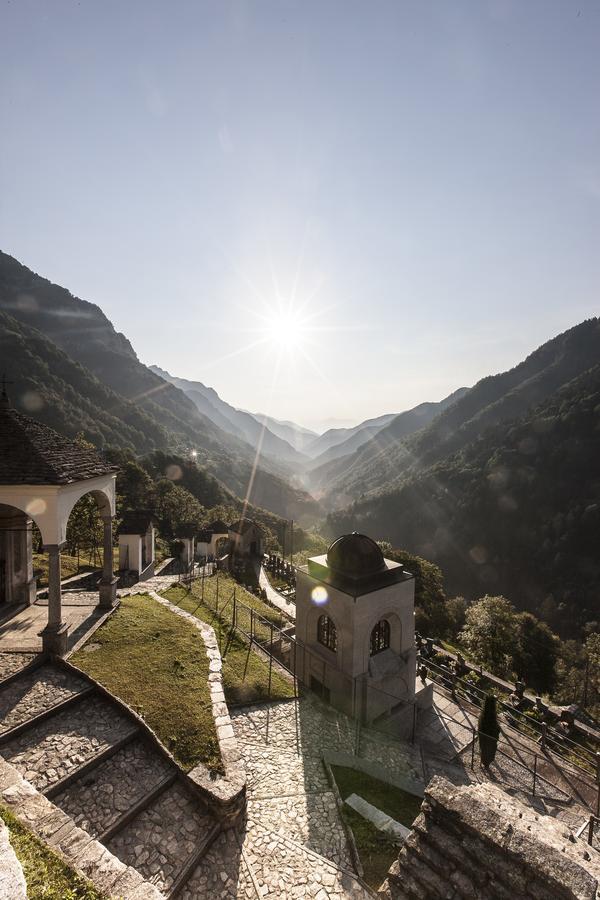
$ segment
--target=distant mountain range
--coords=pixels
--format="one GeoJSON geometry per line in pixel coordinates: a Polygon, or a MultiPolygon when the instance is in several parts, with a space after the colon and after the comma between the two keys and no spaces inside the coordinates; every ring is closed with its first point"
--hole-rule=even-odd
{"type": "MultiPolygon", "coordinates": [[[[251,413],[234,407],[222,399],[214,389],[196,381],[187,380],[173,375],[155,364],[149,367],[157,375],[183,391],[194,403],[201,413],[222,429],[254,446],[261,445],[262,452],[280,465],[289,466],[288,473],[300,478],[309,489],[319,489],[322,482],[330,477],[330,468],[325,465],[334,460],[349,459],[355,450],[365,444],[388,426],[395,428],[394,434],[406,435],[430,422],[436,414],[464,393],[465,388],[440,403],[426,403],[399,415],[387,414],[367,420],[352,428],[331,429],[319,435],[292,422],[281,422],[269,416],[251,413]]],[[[339,463],[339,472],[345,470],[345,463],[339,463]]]]}
{"type": "Polygon", "coordinates": [[[279,460],[295,464],[296,468],[302,465],[306,459],[287,438],[280,437],[282,433],[296,441],[301,432],[297,425],[278,423],[266,416],[262,417],[237,409],[221,399],[214,389],[196,381],[191,381],[174,376],[154,364],[150,369],[162,378],[182,390],[194,403],[200,412],[224,430],[256,447],[260,444],[262,452],[279,460]],[[275,424],[278,434],[273,431],[271,424],[275,424]]]}
{"type": "Polygon", "coordinates": [[[259,457],[259,468],[251,476],[257,448],[214,423],[185,393],[143,365],[125,336],[117,332],[98,306],[73,296],[69,291],[40,277],[12,257],[0,251],[0,350],[3,369],[14,384],[10,391],[15,407],[71,436],[80,432],[99,447],[112,446],[129,448],[141,454],[157,449],[172,450],[188,456],[195,450],[202,465],[238,496],[244,498],[250,489],[250,501],[281,516],[303,520],[315,518],[319,507],[308,493],[290,484],[284,467],[262,452],[259,457]]]}
{"type": "Polygon", "coordinates": [[[361,482],[365,468],[370,466],[374,460],[379,460],[379,465],[383,470],[400,441],[431,423],[437,416],[467,393],[468,388],[461,388],[441,401],[422,403],[412,409],[394,416],[383,416],[378,419],[368,421],[355,429],[351,429],[351,435],[345,440],[332,446],[313,460],[308,481],[313,491],[327,487],[326,494],[329,507],[339,507],[352,500],[352,492],[348,490],[361,482]]]}
{"type": "MultiPolygon", "coordinates": [[[[332,482],[326,499],[333,503],[341,493],[354,500],[347,508],[330,514],[326,529],[331,536],[356,528],[432,560],[442,567],[449,591],[476,597],[486,592],[506,594],[519,607],[530,608],[568,636],[587,622],[600,621],[600,323],[594,317],[549,341],[508,372],[484,378],[420,431],[378,450],[365,444],[352,464],[332,482]]],[[[384,443],[382,430],[374,441],[384,443]]]]}

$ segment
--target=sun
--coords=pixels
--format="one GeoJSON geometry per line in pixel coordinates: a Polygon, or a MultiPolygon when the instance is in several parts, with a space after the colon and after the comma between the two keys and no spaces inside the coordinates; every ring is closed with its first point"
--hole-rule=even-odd
{"type": "Polygon", "coordinates": [[[291,309],[286,310],[278,310],[265,317],[265,336],[269,342],[284,350],[292,350],[300,347],[306,335],[307,327],[307,322],[298,311],[291,309]]]}

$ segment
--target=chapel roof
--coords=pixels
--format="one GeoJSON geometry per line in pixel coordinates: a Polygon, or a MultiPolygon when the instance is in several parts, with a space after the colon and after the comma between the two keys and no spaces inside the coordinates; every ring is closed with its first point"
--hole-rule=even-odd
{"type": "Polygon", "coordinates": [[[230,526],[222,520],[217,519],[206,526],[206,530],[211,532],[214,534],[227,534],[230,528],[230,526]]]}
{"type": "Polygon", "coordinates": [[[229,530],[239,534],[244,534],[249,530],[253,528],[260,530],[260,526],[257,525],[257,523],[250,519],[244,518],[233,523],[229,526],[229,530]]]}
{"type": "Polygon", "coordinates": [[[109,464],[98,450],[83,447],[47,426],[18,412],[10,406],[4,390],[0,398],[0,485],[64,485],[116,472],[118,467],[109,464]]]}
{"type": "Polygon", "coordinates": [[[374,576],[386,571],[386,566],[383,554],[377,543],[366,535],[356,532],[339,537],[331,544],[327,552],[327,565],[332,572],[345,578],[360,579],[374,576]]]}
{"type": "Polygon", "coordinates": [[[414,577],[399,563],[384,558],[382,551],[375,541],[365,535],[354,532],[340,537],[331,544],[326,554],[309,558],[306,565],[297,567],[298,571],[304,572],[326,585],[330,585],[351,596],[359,597],[414,577]]]}
{"type": "Polygon", "coordinates": [[[157,523],[151,511],[127,511],[123,513],[122,519],[116,532],[121,535],[136,535],[145,536],[151,525],[157,523]]]}

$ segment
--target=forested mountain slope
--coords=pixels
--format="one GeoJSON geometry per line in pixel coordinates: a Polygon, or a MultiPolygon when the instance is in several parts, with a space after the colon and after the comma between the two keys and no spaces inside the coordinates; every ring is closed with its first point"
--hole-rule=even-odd
{"type": "Polygon", "coordinates": [[[403,440],[394,441],[380,449],[386,430],[382,430],[374,439],[360,449],[349,470],[331,476],[327,500],[331,504],[349,501],[371,492],[381,491],[400,484],[407,474],[414,474],[443,459],[475,439],[487,428],[513,419],[526,413],[529,408],[544,401],[561,387],[600,361],[600,321],[595,318],[581,323],[547,342],[511,370],[484,378],[442,413],[426,428],[403,440]]]}
{"type": "Polygon", "coordinates": [[[224,430],[247,442],[256,449],[260,445],[263,454],[269,455],[281,460],[301,464],[304,458],[287,442],[276,435],[252,414],[235,408],[221,398],[215,390],[201,383],[174,376],[157,366],[150,366],[152,371],[180,389],[194,402],[199,411],[224,430]]]}
{"type": "Polygon", "coordinates": [[[136,405],[124,399],[102,383],[88,370],[72,359],[54,343],[36,330],[0,311],[0,366],[12,382],[8,388],[12,404],[21,411],[51,426],[66,436],[73,437],[82,431],[85,438],[101,448],[111,444],[142,452],[169,445],[169,433],[150,415],[136,405]]]}
{"type": "MultiPolygon", "coordinates": [[[[356,502],[351,509],[330,515],[327,528],[332,535],[355,528],[430,559],[442,567],[448,591],[475,598],[487,592],[504,594],[518,607],[532,610],[566,635],[573,634],[581,624],[600,619],[600,376],[600,364],[596,364],[516,420],[488,428],[479,437],[448,459],[410,477],[392,490],[356,502]]],[[[590,336],[591,326],[578,331],[590,336]]]]}
{"type": "Polygon", "coordinates": [[[365,420],[354,427],[338,428],[331,428],[319,435],[307,446],[307,452],[314,459],[353,438],[355,439],[366,429],[370,435],[379,430],[396,417],[396,412],[365,420]]]}
{"type": "Polygon", "coordinates": [[[68,435],[81,432],[99,447],[110,445],[146,452],[153,449],[170,449],[187,455],[195,449],[199,462],[242,499],[249,491],[252,502],[284,517],[305,518],[314,516],[318,506],[308,494],[291,486],[275,472],[258,468],[253,476],[255,449],[244,441],[223,431],[206,417],[182,391],[162,379],[139,361],[129,341],[116,331],[100,308],[76,297],[34,273],[8,255],[0,252],[0,324],[1,368],[15,385],[10,387],[15,407],[42,420],[68,435]]]}
{"type": "Polygon", "coordinates": [[[334,507],[342,505],[354,497],[357,486],[364,483],[362,480],[368,473],[377,480],[384,478],[386,473],[391,478],[396,474],[397,448],[404,439],[424,428],[445,410],[464,396],[468,392],[468,388],[461,388],[439,402],[424,402],[411,409],[399,414],[372,435],[353,453],[334,459],[311,471],[310,482],[312,489],[327,488],[329,505],[334,507]]]}

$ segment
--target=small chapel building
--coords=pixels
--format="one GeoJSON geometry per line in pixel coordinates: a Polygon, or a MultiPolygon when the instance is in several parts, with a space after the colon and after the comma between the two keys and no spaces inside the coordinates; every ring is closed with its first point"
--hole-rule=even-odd
{"type": "Polygon", "coordinates": [[[108,464],[98,452],[63,437],[51,428],[20,413],[11,407],[6,391],[2,389],[0,396],[0,616],[6,618],[24,604],[32,604],[36,598],[36,583],[33,576],[32,555],[32,521],[38,526],[43,547],[49,558],[48,621],[42,633],[42,649],[51,654],[64,655],[68,645],[68,627],[62,616],[61,571],[61,551],[65,545],[68,519],[76,502],[88,493],[94,497],[103,523],[103,567],[99,587],[99,607],[110,608],[115,604],[117,580],[113,572],[113,526],[116,492],[116,467],[108,464]]]}
{"type": "Polygon", "coordinates": [[[209,557],[216,558],[221,555],[228,545],[229,539],[229,525],[221,520],[215,520],[207,525],[203,530],[198,533],[196,544],[196,556],[205,558],[209,557]]]}
{"type": "Polygon", "coordinates": [[[332,543],[325,555],[312,558],[296,571],[296,630],[297,652],[296,668],[299,679],[336,707],[366,723],[393,712],[399,732],[408,734],[412,728],[415,706],[426,706],[431,704],[431,689],[417,681],[414,616],[414,576],[399,563],[386,559],[377,543],[365,535],[354,533],[342,536],[332,543]]]}
{"type": "Polygon", "coordinates": [[[246,518],[242,518],[229,526],[229,535],[231,551],[234,556],[249,556],[251,557],[262,556],[264,551],[264,537],[262,529],[257,523],[250,519],[246,518]]]}
{"type": "Polygon", "coordinates": [[[135,573],[138,581],[146,580],[154,575],[155,559],[155,542],[157,523],[150,512],[140,511],[127,511],[123,516],[118,529],[119,547],[119,571],[135,573]]]}

